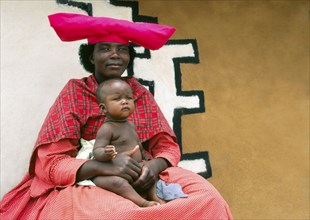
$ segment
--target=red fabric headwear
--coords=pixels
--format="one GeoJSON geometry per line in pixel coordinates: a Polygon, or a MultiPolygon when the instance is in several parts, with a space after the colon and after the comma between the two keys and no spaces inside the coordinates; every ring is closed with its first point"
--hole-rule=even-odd
{"type": "Polygon", "coordinates": [[[87,39],[89,44],[95,44],[99,42],[114,42],[128,45],[129,41],[151,50],[156,50],[162,47],[168,40],[176,30],[174,27],[152,23],[134,22],[123,20],[104,17],[96,17],[79,14],[67,13],[57,13],[48,16],[50,24],[54,29],[57,34],[62,41],[73,41],[87,39]]]}

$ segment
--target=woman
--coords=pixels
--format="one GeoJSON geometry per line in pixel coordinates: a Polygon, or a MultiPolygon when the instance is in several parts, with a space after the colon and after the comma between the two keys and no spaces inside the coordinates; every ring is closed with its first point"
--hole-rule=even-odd
{"type": "Polygon", "coordinates": [[[153,50],[163,46],[176,29],[167,26],[144,23],[136,23],[115,19],[90,17],[84,15],[60,13],[49,16],[50,23],[60,38],[64,41],[71,41],[83,39],[88,39],[88,44],[80,46],[80,60],[86,70],[90,71],[93,75],[80,79],[70,80],[63,89],[50,110],[40,131],[31,159],[29,170],[22,182],[7,194],[1,202],[1,219],[232,219],[230,211],[225,201],[213,186],[200,176],[189,171],[176,167],[180,158],[180,153],[175,136],[151,94],[133,77],[123,78],[133,90],[136,109],[129,119],[134,123],[144,148],[154,158],[145,163],[143,167],[130,157],[136,150],[129,151],[123,155],[119,155],[110,162],[76,159],[80,138],[91,140],[95,139],[97,131],[106,117],[99,109],[95,93],[99,83],[111,78],[120,78],[134,57],[132,47],[128,46],[129,41],[153,50]],[[158,176],[167,183],[177,183],[181,185],[184,193],[188,194],[188,198],[182,198],[171,201],[166,204],[147,208],[142,208],[118,195],[95,186],[79,186],[74,183],[84,180],[106,175],[126,178],[136,189],[143,190],[149,188],[154,182],[158,176]]]}

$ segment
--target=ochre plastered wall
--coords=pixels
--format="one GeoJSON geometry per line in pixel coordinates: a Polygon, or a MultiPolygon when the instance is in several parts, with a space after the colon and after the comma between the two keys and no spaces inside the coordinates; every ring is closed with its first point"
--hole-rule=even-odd
{"type": "Polygon", "coordinates": [[[182,64],[183,90],[204,90],[206,113],[182,116],[183,153],[204,150],[209,151],[213,177],[209,179],[222,194],[229,204],[236,219],[309,219],[309,17],[309,1],[170,1],[139,0],[141,14],[157,17],[160,22],[178,27],[173,39],[196,38],[198,43],[200,64],[182,64]]]}

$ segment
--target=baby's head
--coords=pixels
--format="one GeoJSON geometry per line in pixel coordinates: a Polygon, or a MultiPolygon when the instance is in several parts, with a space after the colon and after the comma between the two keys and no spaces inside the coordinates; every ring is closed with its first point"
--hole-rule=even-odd
{"type": "Polygon", "coordinates": [[[130,86],[126,82],[121,79],[116,78],[114,79],[110,79],[106,80],[100,84],[99,84],[98,88],[96,92],[99,107],[106,115],[110,119],[118,120],[122,120],[126,119],[133,113],[134,109],[134,104],[133,93],[130,86]]]}

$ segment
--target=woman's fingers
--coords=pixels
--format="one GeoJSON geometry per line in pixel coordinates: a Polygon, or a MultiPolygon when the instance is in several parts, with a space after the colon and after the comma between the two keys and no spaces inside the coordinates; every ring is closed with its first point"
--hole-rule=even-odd
{"type": "Polygon", "coordinates": [[[155,178],[152,174],[147,166],[143,166],[145,167],[142,167],[142,172],[139,178],[132,184],[133,186],[143,190],[147,189],[152,186],[155,182],[155,178]]]}
{"type": "Polygon", "coordinates": [[[147,181],[141,184],[142,185],[138,187],[143,190],[149,189],[153,184],[154,186],[155,181],[154,183],[153,179],[148,179],[147,181]]]}
{"type": "Polygon", "coordinates": [[[132,182],[138,178],[140,176],[141,172],[141,165],[135,161],[135,160],[128,156],[121,154],[114,158],[112,162],[113,166],[114,167],[116,172],[115,175],[120,176],[131,182],[132,182]],[[129,179],[127,176],[128,174],[130,177],[129,179]]]}
{"type": "Polygon", "coordinates": [[[128,151],[123,152],[122,154],[130,157],[135,153],[138,151],[139,151],[139,145],[136,145],[134,148],[128,151]]]}

